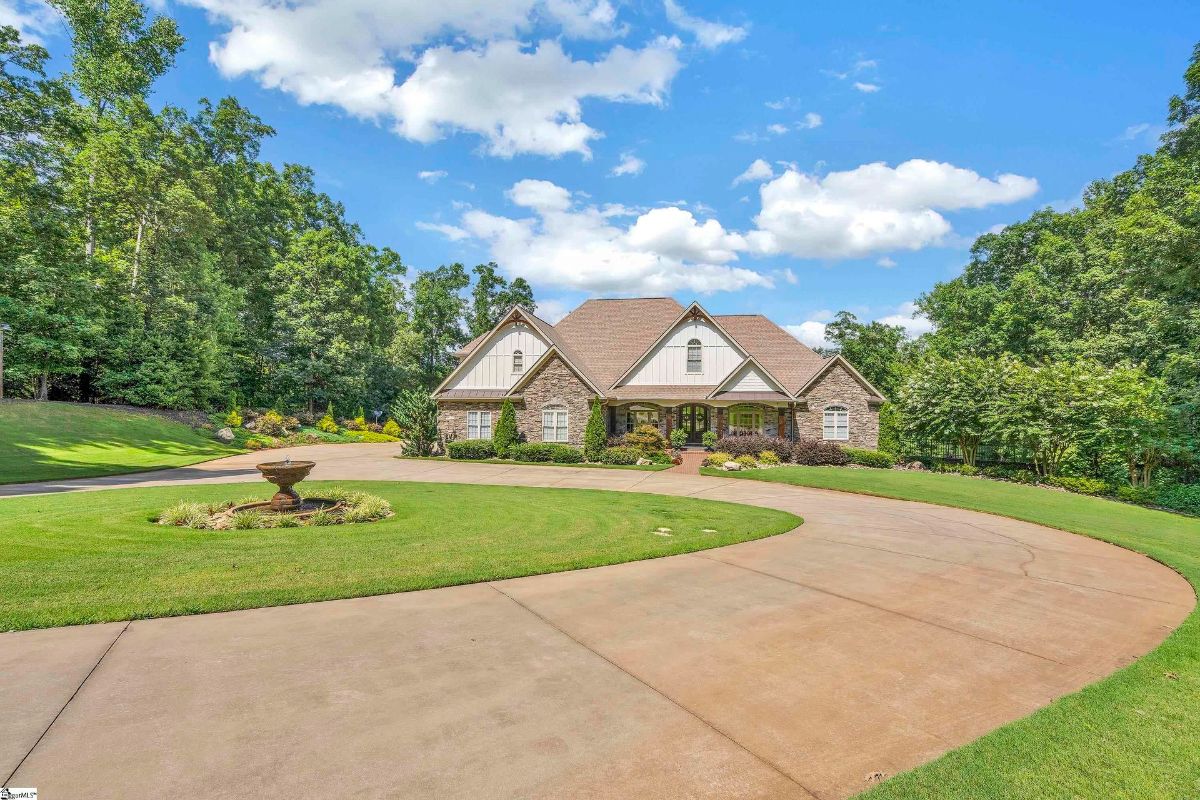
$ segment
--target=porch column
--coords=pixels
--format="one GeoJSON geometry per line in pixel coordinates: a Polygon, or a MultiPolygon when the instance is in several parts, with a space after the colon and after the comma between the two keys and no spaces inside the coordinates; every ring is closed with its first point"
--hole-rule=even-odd
{"type": "Polygon", "coordinates": [[[787,422],[787,414],[786,410],[781,408],[777,410],[777,423],[776,436],[779,438],[785,438],[787,434],[787,430],[786,426],[787,422]]]}
{"type": "Polygon", "coordinates": [[[727,425],[727,410],[723,407],[716,408],[716,433],[718,438],[725,437],[727,425]]]}
{"type": "Polygon", "coordinates": [[[662,419],[666,429],[664,433],[669,439],[671,431],[675,428],[674,407],[668,406],[663,408],[662,419]]]}

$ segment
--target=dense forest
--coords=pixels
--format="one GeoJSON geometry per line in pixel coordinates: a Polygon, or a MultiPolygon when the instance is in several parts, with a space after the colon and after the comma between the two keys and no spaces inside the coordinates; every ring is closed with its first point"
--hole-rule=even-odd
{"type": "Polygon", "coordinates": [[[170,69],[184,41],[170,18],[150,18],[137,0],[54,0],[70,32],[72,61],[65,75],[47,76],[48,52],[21,40],[16,29],[0,26],[0,320],[12,327],[6,338],[5,391],[8,396],[125,403],[172,408],[216,408],[234,403],[285,408],[384,407],[401,387],[434,386],[452,365],[451,351],[490,326],[513,303],[533,307],[532,290],[524,279],[505,280],[496,264],[443,266],[410,274],[395,251],[370,245],[339,203],[315,189],[312,170],[292,163],[277,167],[260,159],[261,144],[275,132],[234,98],[198,101],[195,109],[154,108],[150,97],[155,81],[170,69]]]}
{"type": "Polygon", "coordinates": [[[914,342],[905,341],[902,329],[860,321],[844,312],[827,328],[829,339],[895,402],[885,413],[887,444],[892,450],[918,452],[930,442],[955,444],[964,462],[972,463],[980,448],[1003,449],[1047,472],[1061,470],[1115,480],[1126,474],[1133,485],[1145,484],[1159,464],[1176,467],[1175,474],[1194,479],[1200,444],[1200,44],[1184,74],[1185,91],[1168,102],[1167,129],[1156,152],[1142,155],[1131,169],[1089,186],[1079,208],[1062,212],[1046,209],[976,241],[961,276],[936,285],[916,302],[937,328],[914,342]]]}

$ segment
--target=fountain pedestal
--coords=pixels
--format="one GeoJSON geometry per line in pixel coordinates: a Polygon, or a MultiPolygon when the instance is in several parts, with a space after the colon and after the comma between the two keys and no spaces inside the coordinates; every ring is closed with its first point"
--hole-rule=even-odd
{"type": "Polygon", "coordinates": [[[261,472],[265,479],[279,488],[271,499],[270,506],[273,511],[282,512],[293,510],[299,507],[303,502],[293,486],[305,479],[316,463],[311,461],[287,461],[258,464],[257,469],[261,472]]]}

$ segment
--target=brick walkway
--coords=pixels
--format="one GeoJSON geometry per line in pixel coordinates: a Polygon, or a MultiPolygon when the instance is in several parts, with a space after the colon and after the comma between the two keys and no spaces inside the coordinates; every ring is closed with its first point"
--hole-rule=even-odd
{"type": "Polygon", "coordinates": [[[699,469],[708,453],[702,450],[687,450],[682,453],[682,463],[664,471],[665,472],[681,474],[698,475],[699,469]]]}

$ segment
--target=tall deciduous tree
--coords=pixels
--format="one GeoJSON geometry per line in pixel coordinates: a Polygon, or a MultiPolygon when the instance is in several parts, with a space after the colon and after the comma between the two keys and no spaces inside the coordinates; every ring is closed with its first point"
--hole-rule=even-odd
{"type": "Polygon", "coordinates": [[[475,279],[471,292],[471,305],[468,313],[467,326],[469,336],[473,338],[481,335],[494,327],[502,315],[515,306],[519,306],[533,313],[536,307],[531,286],[522,278],[517,277],[510,283],[500,274],[498,265],[492,262],[473,267],[475,279]]]}
{"type": "Polygon", "coordinates": [[[436,386],[454,366],[455,360],[453,353],[469,340],[461,326],[467,303],[460,294],[470,283],[463,265],[457,263],[420,273],[412,285],[411,328],[419,338],[418,381],[429,390],[436,386]]]}

